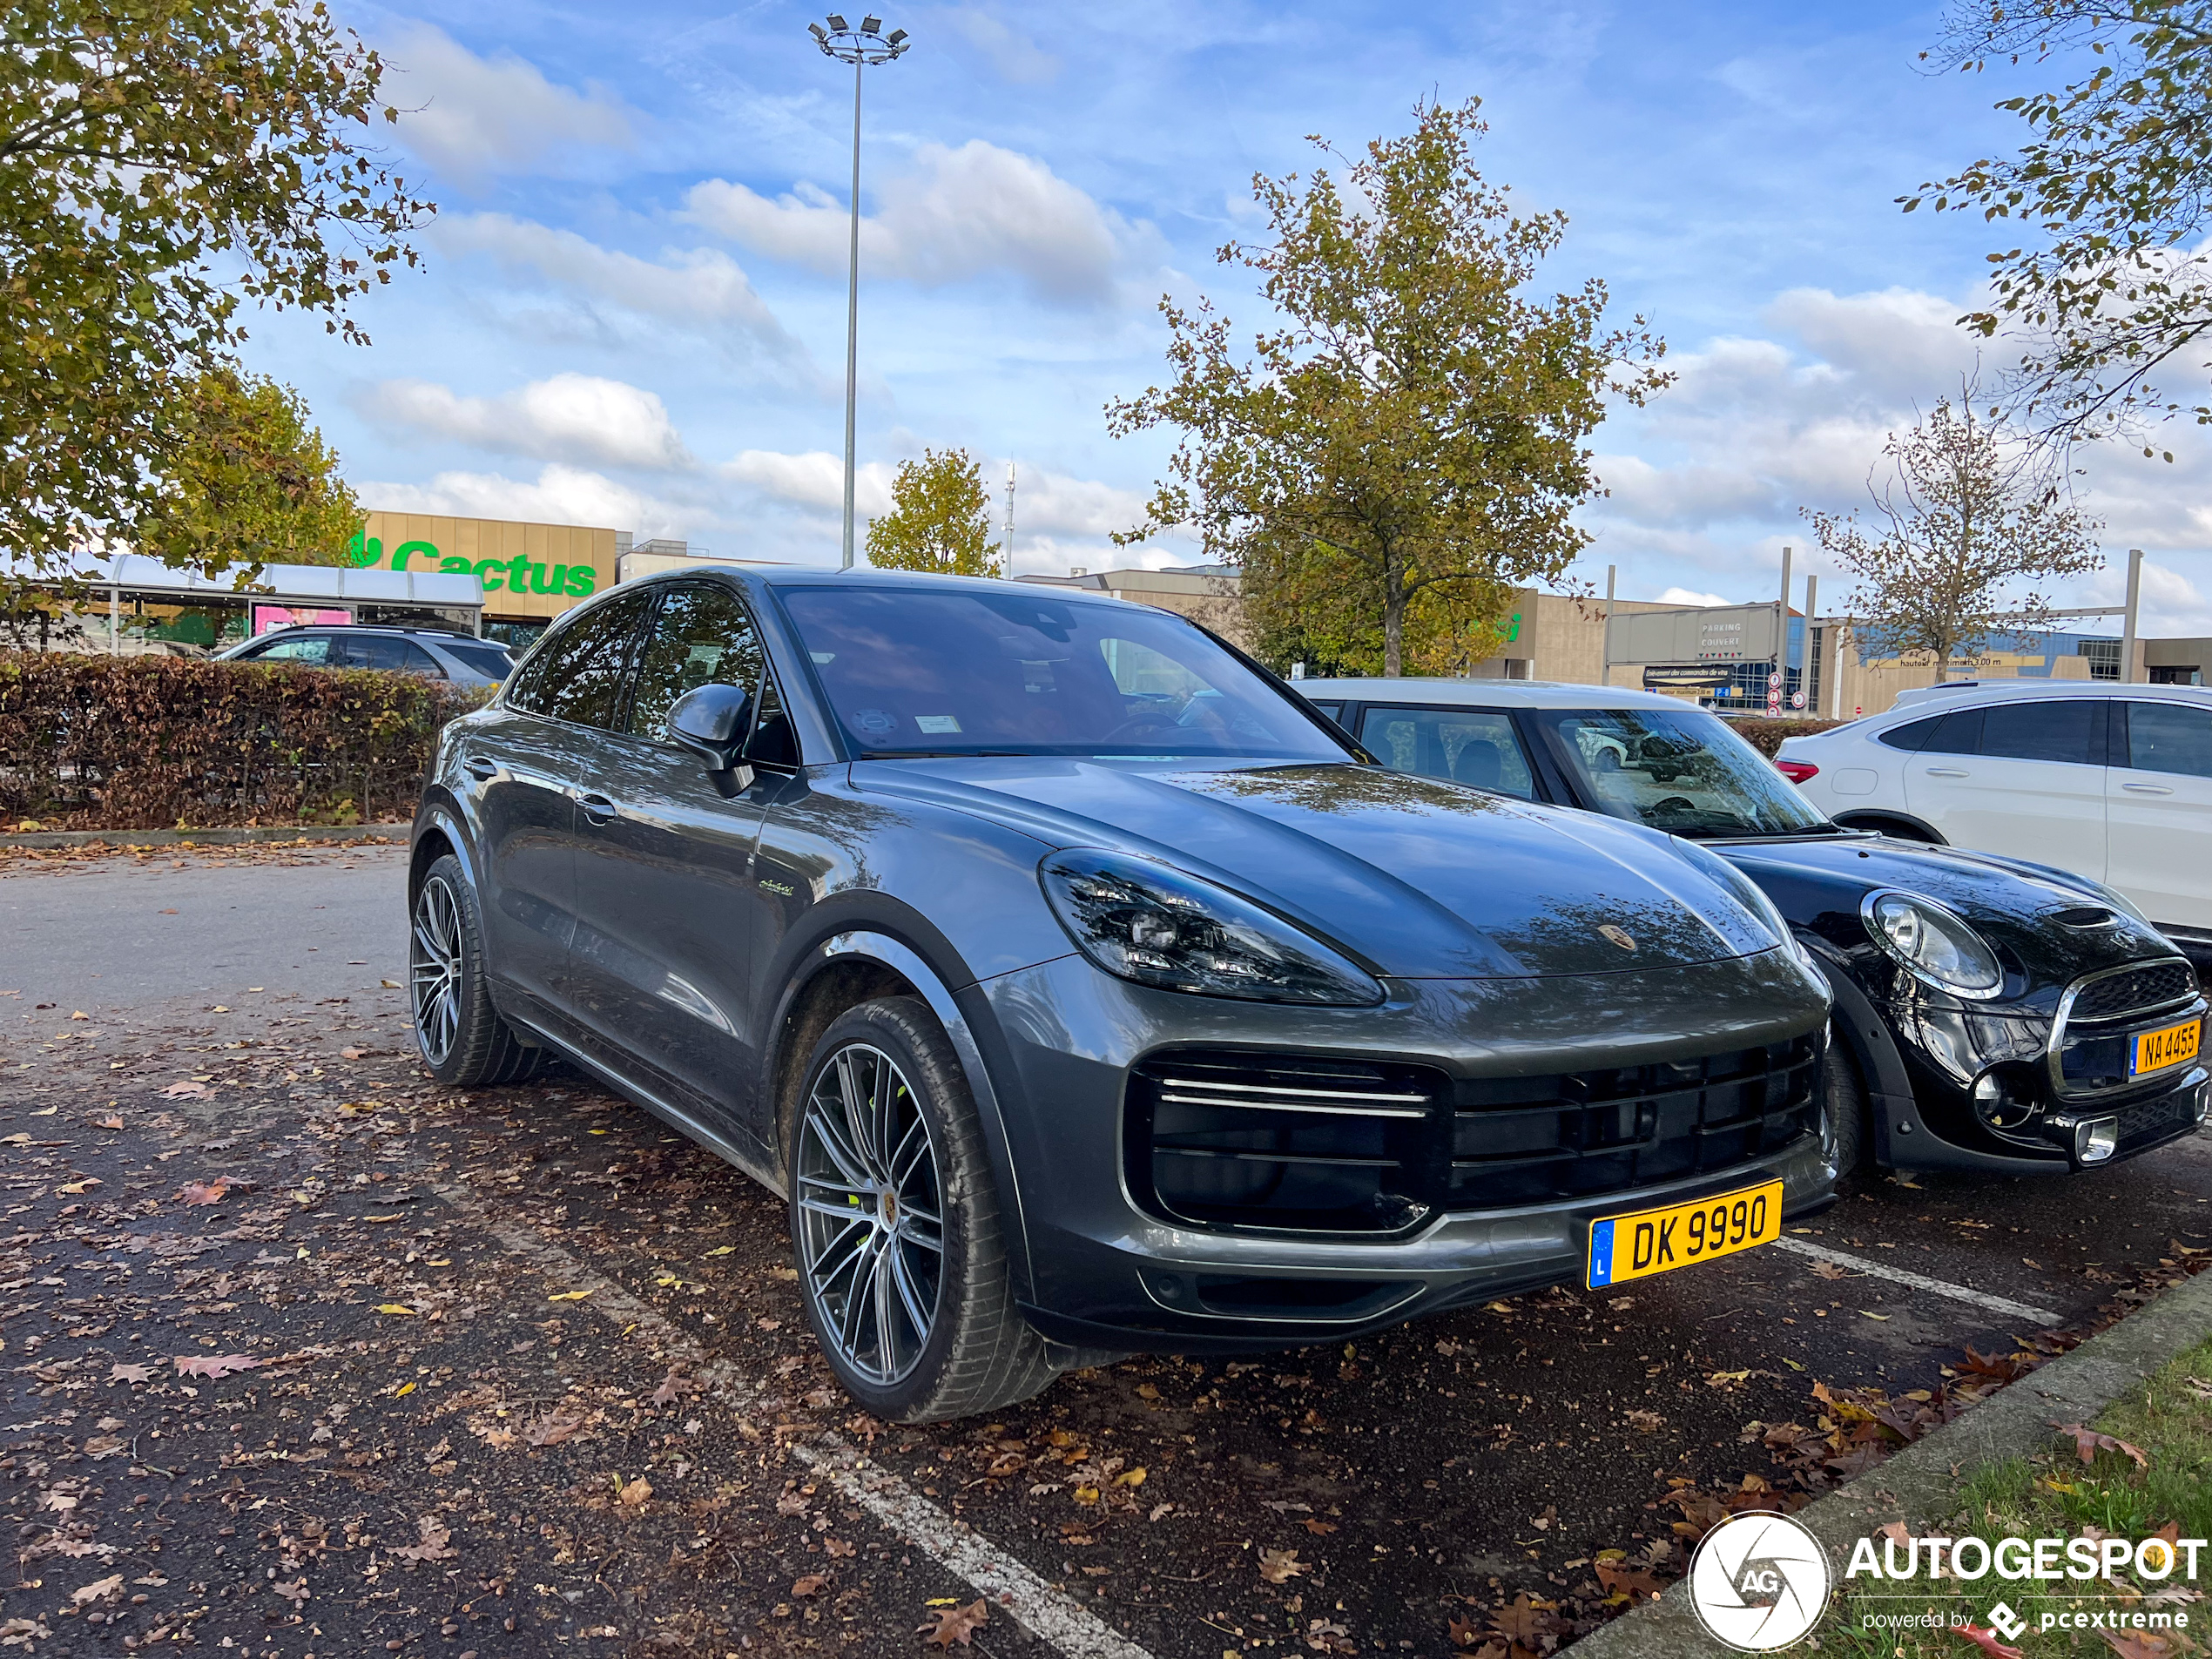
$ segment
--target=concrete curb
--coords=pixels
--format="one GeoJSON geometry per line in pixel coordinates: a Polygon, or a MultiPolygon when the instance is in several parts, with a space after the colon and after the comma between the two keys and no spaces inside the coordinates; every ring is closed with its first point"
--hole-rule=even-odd
{"type": "Polygon", "coordinates": [[[335,843],[407,838],[412,830],[409,823],[339,826],[284,826],[161,830],[93,830],[0,833],[0,846],[39,849],[67,848],[105,845],[119,847],[186,845],[231,845],[299,841],[335,843]]]}
{"type": "MultiPolygon", "coordinates": [[[[1894,1520],[1925,1522],[1946,1517],[1954,1508],[1958,1476],[1978,1466],[2056,1446],[2052,1422],[2089,1422],[2181,1352],[2212,1337],[2212,1271],[2171,1288],[2109,1329],[2003,1389],[1956,1420],[1796,1514],[1830,1551],[1838,1575],[1855,1541],[1894,1520]]],[[[1635,1609],[1570,1646],[1575,1659],[1711,1659],[1731,1651],[1706,1635],[1689,1606],[1685,1580],[1672,1585],[1660,1600],[1635,1609]]]]}

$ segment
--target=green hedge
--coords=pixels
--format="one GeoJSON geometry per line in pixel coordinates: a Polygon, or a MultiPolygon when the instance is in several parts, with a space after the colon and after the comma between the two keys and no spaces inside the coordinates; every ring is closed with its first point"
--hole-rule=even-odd
{"type": "Polygon", "coordinates": [[[46,828],[128,829],[399,821],[412,817],[421,779],[443,725],[482,702],[482,696],[406,674],[149,656],[122,658],[0,651],[0,830],[30,819],[46,828]]]}

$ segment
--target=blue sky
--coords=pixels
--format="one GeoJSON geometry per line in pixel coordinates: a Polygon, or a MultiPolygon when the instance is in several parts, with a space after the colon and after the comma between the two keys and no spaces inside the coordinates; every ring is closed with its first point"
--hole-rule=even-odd
{"type": "MultiPolygon", "coordinates": [[[[1018,464],[1015,568],[1054,571],[1132,561],[1104,539],[1134,521],[1166,442],[1109,439],[1101,406],[1160,377],[1159,294],[1210,293],[1240,320],[1259,314],[1215,247],[1252,229],[1250,176],[1311,167],[1312,132],[1346,150],[1407,126],[1418,98],[1484,98],[1487,174],[1573,220],[1550,283],[1605,278],[1621,320],[1642,312],[1668,340],[1680,382],[1647,409],[1618,415],[1594,439],[1609,496],[1583,515],[1595,539],[1577,574],[1596,583],[1616,563],[1625,596],[1766,597],[1785,542],[1809,560],[1797,507],[1851,505],[1886,433],[1955,383],[1974,350],[1951,322],[1972,298],[1991,240],[1977,220],[1898,212],[1894,197],[2013,140],[1999,78],[1928,76],[1914,57],[1935,32],[1935,4],[1157,4],[1076,9],[924,5],[885,10],[917,43],[906,59],[868,74],[860,414],[862,510],[883,505],[892,469],[926,444],[969,448],[996,482],[1018,464]]],[[[421,240],[428,262],[361,308],[375,345],[350,349],[286,318],[264,321],[249,359],[305,392],[368,505],[599,523],[761,557],[833,562],[840,470],[850,79],[804,33],[815,10],[773,0],[732,10],[657,0],[585,7],[460,2],[426,15],[355,4],[341,14],[389,57],[400,158],[442,209],[421,240]]],[[[2212,631],[2211,513],[2195,485],[2212,452],[2190,429],[2174,468],[2100,454],[2085,482],[2111,550],[2150,549],[2155,632],[2212,631]]],[[[1197,546],[1165,538],[1133,556],[1152,565],[1195,560],[1197,546]]],[[[2111,572],[2072,596],[2105,603],[2111,572]]]]}

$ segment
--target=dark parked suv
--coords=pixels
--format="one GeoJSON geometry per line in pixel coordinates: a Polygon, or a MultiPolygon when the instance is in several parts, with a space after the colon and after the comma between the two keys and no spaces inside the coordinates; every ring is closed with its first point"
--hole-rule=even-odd
{"type": "Polygon", "coordinates": [[[489,706],[447,727],[414,833],[412,1001],[423,1057],[458,1086],[521,1080],[550,1052],[572,1059],[786,1197],[806,1307],[840,1379],[873,1412],[910,1421],[989,1411],[1103,1353],[1260,1349],[1344,1337],[1439,1309],[1565,1280],[1605,1285],[1752,1246],[1831,1195],[1834,1162],[1816,1093],[1829,995],[1757,887],[1707,851],[1642,828],[1386,770],[1249,661],[1182,618],[1123,602],[1000,583],[862,573],[682,572],[615,590],[556,624],[489,706]]]}

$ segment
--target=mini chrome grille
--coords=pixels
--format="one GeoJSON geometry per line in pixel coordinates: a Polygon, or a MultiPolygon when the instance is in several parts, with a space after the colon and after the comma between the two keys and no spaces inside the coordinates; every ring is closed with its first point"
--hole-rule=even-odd
{"type": "Polygon", "coordinates": [[[2193,968],[2185,961],[2171,960],[2109,974],[2090,981],[2075,993],[2067,1015],[2072,1022],[2094,1022],[2127,1018],[2185,1003],[2195,995],[2198,987],[2193,968]]]}
{"type": "Polygon", "coordinates": [[[1403,1231],[1439,1210],[1488,1208],[1612,1193],[1735,1167],[1816,1132],[1819,1039],[1812,1038],[1673,1062],[1534,1077],[1454,1081],[1439,1069],[1411,1064],[1192,1050],[1155,1056],[1131,1076],[1127,1138],[1130,1187],[1157,1213],[1193,1224],[1373,1235],[1403,1231]]]}

